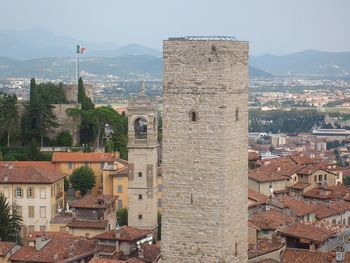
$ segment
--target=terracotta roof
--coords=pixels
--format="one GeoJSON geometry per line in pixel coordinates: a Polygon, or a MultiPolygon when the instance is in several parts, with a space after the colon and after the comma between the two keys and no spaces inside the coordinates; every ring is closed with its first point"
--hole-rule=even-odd
{"type": "Polygon", "coordinates": [[[271,209],[271,210],[260,212],[255,213],[251,218],[250,222],[254,225],[262,229],[266,229],[275,230],[282,226],[289,224],[295,221],[295,217],[285,214],[274,209],[271,209]]]}
{"type": "Polygon", "coordinates": [[[260,239],[257,241],[257,245],[249,245],[248,252],[248,258],[250,259],[258,257],[272,252],[280,249],[284,247],[286,245],[280,242],[282,241],[280,241],[275,239],[271,239],[269,240],[265,238],[264,239],[260,239]]]}
{"type": "Polygon", "coordinates": [[[261,193],[251,189],[248,189],[248,199],[249,199],[255,202],[255,204],[249,205],[250,207],[253,206],[261,204],[264,204],[268,202],[269,198],[269,197],[261,193]]]}
{"type": "Polygon", "coordinates": [[[0,256],[6,256],[11,250],[13,248],[17,245],[16,244],[15,242],[6,242],[0,241],[0,256]]]}
{"type": "Polygon", "coordinates": [[[317,171],[322,170],[333,174],[333,172],[330,172],[327,168],[328,164],[323,162],[318,162],[320,163],[311,164],[307,165],[302,169],[298,171],[298,174],[305,175],[311,175],[317,171]]]}
{"type": "Polygon", "coordinates": [[[262,183],[266,182],[279,181],[285,181],[288,179],[284,176],[282,176],[275,173],[266,172],[258,170],[253,171],[249,172],[249,178],[255,181],[262,183]]]}
{"type": "Polygon", "coordinates": [[[66,224],[72,221],[73,219],[73,215],[70,213],[66,213],[68,214],[59,214],[55,216],[55,217],[51,219],[50,223],[53,224],[66,224]]]}
{"type": "Polygon", "coordinates": [[[108,195],[100,195],[88,194],[81,198],[70,203],[70,206],[74,208],[82,208],[101,209],[105,209],[112,204],[117,200],[118,196],[108,195]]]}
{"type": "Polygon", "coordinates": [[[72,220],[71,222],[67,224],[68,227],[73,228],[81,228],[102,229],[106,229],[108,222],[108,220],[91,221],[77,220],[72,220]]]}
{"type": "Polygon", "coordinates": [[[345,199],[349,197],[350,193],[350,188],[342,184],[338,184],[335,186],[317,186],[314,188],[304,193],[303,192],[303,196],[308,198],[323,199],[321,200],[330,199],[328,200],[337,199],[345,199]]]}
{"type": "Polygon", "coordinates": [[[35,167],[43,169],[47,171],[53,172],[57,172],[59,171],[59,167],[57,164],[53,163],[50,161],[0,161],[0,166],[6,166],[11,165],[15,167],[27,167],[32,166],[30,167],[35,167]]]}
{"type": "Polygon", "coordinates": [[[282,256],[281,263],[331,263],[333,259],[333,254],[334,253],[330,252],[313,251],[302,249],[286,248],[282,256]]]}
{"type": "Polygon", "coordinates": [[[40,249],[41,250],[36,250],[36,246],[25,246],[20,249],[10,257],[11,262],[43,262],[47,263],[56,262],[61,260],[65,260],[79,256],[79,255],[94,254],[96,241],[90,240],[80,237],[74,237],[71,235],[67,235],[62,237],[52,237],[47,244],[40,249]],[[56,255],[57,259],[54,259],[56,255]]]}
{"type": "Polygon", "coordinates": [[[310,164],[318,162],[318,160],[316,159],[311,158],[307,156],[295,155],[288,157],[291,159],[296,163],[301,165],[310,164]]]}
{"type": "Polygon", "coordinates": [[[251,161],[255,161],[259,160],[260,156],[258,152],[253,151],[249,151],[248,154],[248,160],[251,161]]]}
{"type": "Polygon", "coordinates": [[[142,246],[143,252],[143,257],[144,255],[143,261],[148,262],[156,262],[156,261],[160,256],[161,248],[159,243],[155,243],[157,244],[148,245],[150,244],[145,244],[142,246]]]}
{"type": "Polygon", "coordinates": [[[287,208],[295,215],[299,217],[302,216],[315,212],[317,209],[317,205],[305,203],[304,201],[298,200],[295,199],[289,196],[283,196],[278,199],[278,204],[277,202],[276,206],[282,208],[287,208]]]}
{"type": "Polygon", "coordinates": [[[65,231],[65,232],[50,231],[44,232],[39,231],[35,231],[29,234],[28,235],[28,241],[34,241],[39,237],[44,237],[48,239],[53,238],[59,238],[67,236],[72,236],[72,235],[65,231]]]}
{"type": "Polygon", "coordinates": [[[28,184],[26,183],[41,184],[51,184],[62,179],[67,175],[59,172],[48,171],[42,168],[34,167],[30,166],[24,167],[10,167],[0,166],[0,182],[4,184],[21,183],[28,184]]]}
{"type": "Polygon", "coordinates": [[[116,157],[117,157],[115,153],[106,153],[92,152],[88,153],[78,152],[54,152],[52,159],[52,162],[99,162],[97,163],[104,162],[112,162],[116,161],[116,157]]]}
{"type": "Polygon", "coordinates": [[[127,176],[129,171],[128,166],[126,166],[122,168],[121,169],[116,171],[116,172],[111,174],[111,176],[127,176]]]}
{"type": "Polygon", "coordinates": [[[123,226],[118,229],[111,230],[97,235],[92,238],[99,239],[108,240],[112,240],[129,241],[129,242],[133,241],[138,240],[145,237],[152,232],[148,230],[146,230],[140,229],[128,226],[123,226]],[[120,237],[117,238],[117,231],[119,235],[120,233],[120,237]]]}
{"type": "Polygon", "coordinates": [[[350,210],[350,203],[342,200],[338,200],[330,203],[326,205],[327,204],[322,204],[318,206],[318,208],[316,212],[316,216],[318,219],[322,219],[335,215],[339,214],[346,211],[350,210]]]}
{"type": "Polygon", "coordinates": [[[277,173],[277,174],[289,177],[297,172],[305,166],[300,164],[299,164],[294,161],[291,157],[292,156],[287,156],[285,157],[279,158],[266,161],[263,164],[259,169],[259,170],[272,173],[277,173]]]}
{"type": "Polygon", "coordinates": [[[279,233],[285,236],[288,236],[297,238],[301,238],[305,240],[309,240],[316,243],[323,243],[329,238],[336,235],[338,231],[334,228],[328,226],[330,225],[322,224],[305,223],[299,222],[297,222],[293,224],[285,227],[280,230],[279,229],[279,233]]]}
{"type": "Polygon", "coordinates": [[[308,183],[299,182],[297,183],[292,185],[287,188],[290,188],[300,190],[302,190],[311,185],[308,183]]]}

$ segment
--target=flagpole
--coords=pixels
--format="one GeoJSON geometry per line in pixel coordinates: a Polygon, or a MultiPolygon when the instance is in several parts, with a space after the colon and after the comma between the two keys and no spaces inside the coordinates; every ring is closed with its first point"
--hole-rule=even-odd
{"type": "Polygon", "coordinates": [[[79,63],[78,52],[76,52],[76,83],[78,86],[79,76],[79,63]]]}

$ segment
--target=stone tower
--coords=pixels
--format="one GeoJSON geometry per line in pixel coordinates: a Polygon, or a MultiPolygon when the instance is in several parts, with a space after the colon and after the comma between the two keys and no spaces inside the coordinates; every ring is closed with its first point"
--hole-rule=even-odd
{"type": "Polygon", "coordinates": [[[164,185],[162,224],[162,255],[164,263],[191,262],[247,262],[248,238],[247,219],[247,186],[248,182],[247,165],[248,71],[248,42],[238,41],[231,37],[187,37],[183,38],[174,38],[164,41],[163,55],[164,59],[163,148],[163,166],[164,185]]]}
{"type": "Polygon", "coordinates": [[[129,169],[128,196],[128,225],[134,227],[138,228],[154,230],[155,237],[157,230],[157,187],[156,180],[158,165],[158,151],[157,128],[157,109],[145,94],[144,82],[141,82],[141,95],[128,101],[128,165],[129,169]]]}

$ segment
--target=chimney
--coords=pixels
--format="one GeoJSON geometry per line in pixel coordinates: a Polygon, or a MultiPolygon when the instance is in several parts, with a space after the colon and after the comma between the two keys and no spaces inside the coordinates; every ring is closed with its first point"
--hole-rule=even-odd
{"type": "Polygon", "coordinates": [[[51,239],[47,239],[44,237],[37,237],[36,239],[35,246],[37,251],[41,250],[50,240],[51,239]]]}
{"type": "Polygon", "coordinates": [[[116,172],[118,169],[118,164],[116,160],[113,164],[113,168],[116,172]]]}
{"type": "Polygon", "coordinates": [[[13,168],[14,170],[14,165],[13,164],[9,164],[8,167],[8,169],[12,170],[13,168]]]}
{"type": "Polygon", "coordinates": [[[57,253],[53,255],[55,256],[53,258],[54,262],[57,262],[58,260],[58,254],[57,253]]]}
{"type": "Polygon", "coordinates": [[[8,182],[8,176],[4,176],[3,180],[4,182],[8,182]]]}

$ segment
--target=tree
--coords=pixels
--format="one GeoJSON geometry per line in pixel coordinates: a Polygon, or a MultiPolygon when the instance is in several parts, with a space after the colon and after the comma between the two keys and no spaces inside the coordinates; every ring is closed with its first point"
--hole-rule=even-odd
{"type": "Polygon", "coordinates": [[[95,174],[91,168],[84,166],[82,166],[74,170],[70,178],[70,182],[72,186],[75,190],[80,190],[81,195],[83,196],[87,193],[91,191],[91,189],[95,186],[96,182],[95,174]]]}
{"type": "Polygon", "coordinates": [[[67,192],[69,188],[70,184],[69,185],[69,181],[66,176],[64,179],[64,191],[67,192]]]}
{"type": "Polygon", "coordinates": [[[81,103],[82,109],[82,110],[87,111],[93,109],[95,105],[93,104],[92,100],[88,97],[86,95],[82,78],[80,77],[78,81],[78,102],[81,103]]]}
{"type": "Polygon", "coordinates": [[[119,209],[118,209],[116,213],[118,224],[120,227],[126,225],[128,225],[128,212],[127,208],[121,208],[119,209]]]}
{"type": "Polygon", "coordinates": [[[1,241],[2,241],[20,242],[20,238],[19,231],[20,233],[22,219],[17,210],[17,209],[16,205],[9,205],[5,196],[0,191],[0,220],[1,224],[0,231],[0,237],[1,241]]]}
{"type": "Polygon", "coordinates": [[[16,105],[17,101],[17,98],[15,94],[12,95],[6,94],[1,97],[0,98],[0,118],[1,128],[2,132],[6,134],[7,136],[7,147],[11,146],[10,145],[11,135],[15,128],[18,128],[18,113],[16,105]]]}
{"type": "Polygon", "coordinates": [[[60,132],[57,136],[56,141],[58,146],[72,146],[73,142],[73,138],[71,134],[67,131],[64,131],[60,132]]]}

